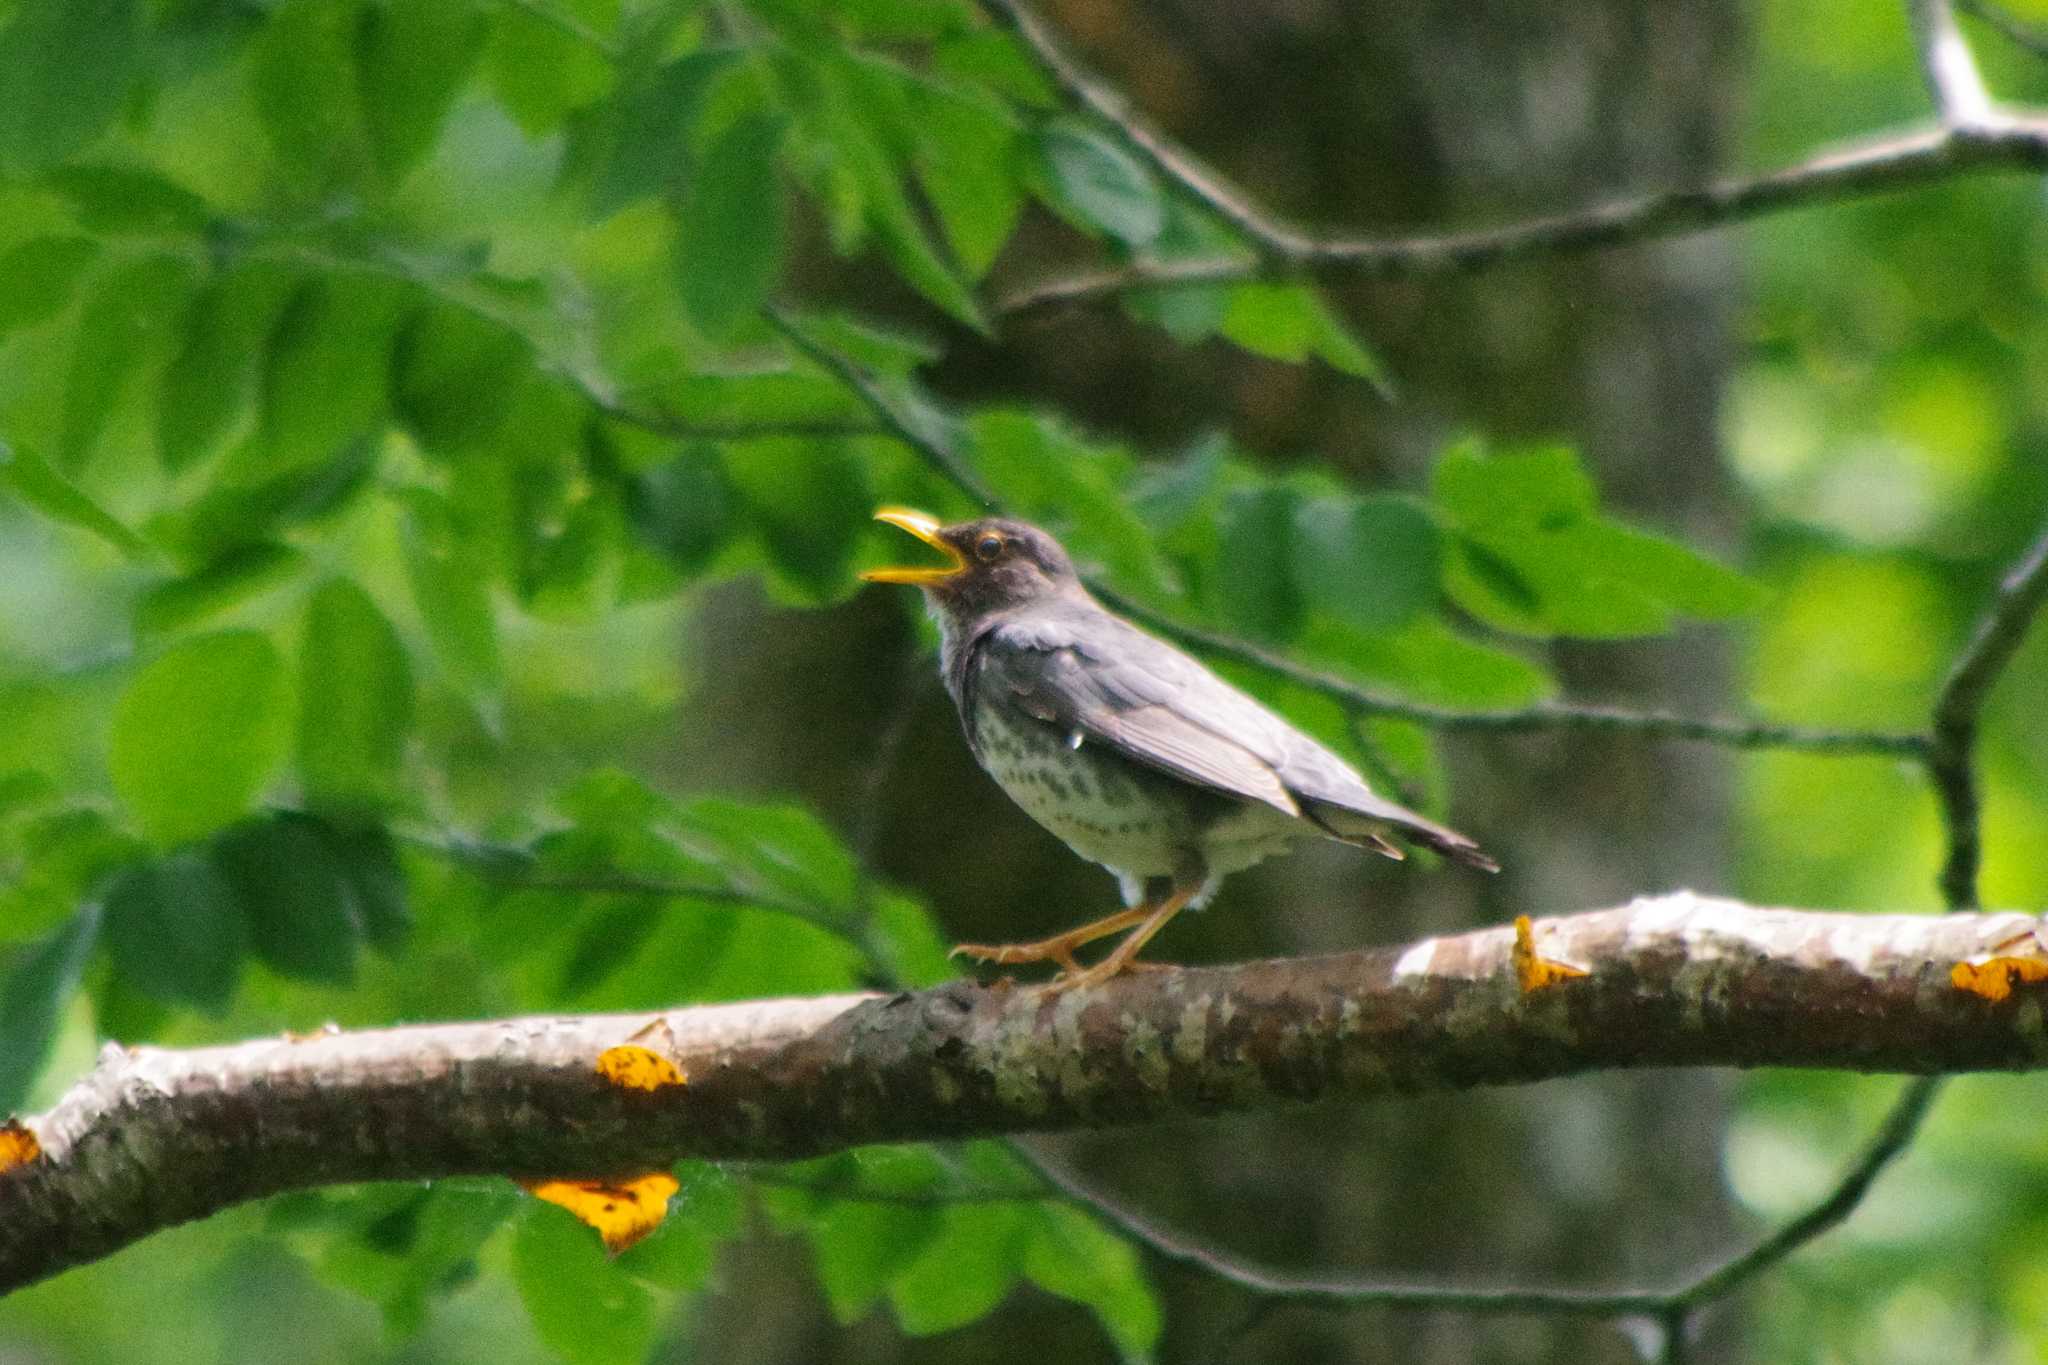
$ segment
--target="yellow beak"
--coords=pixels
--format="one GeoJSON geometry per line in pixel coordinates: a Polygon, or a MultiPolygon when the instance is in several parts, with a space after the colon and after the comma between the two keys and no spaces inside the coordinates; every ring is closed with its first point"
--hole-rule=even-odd
{"type": "Polygon", "coordinates": [[[873,582],[922,586],[944,581],[963,571],[967,564],[961,553],[939,536],[941,522],[927,513],[903,507],[885,507],[874,513],[874,519],[902,529],[946,555],[948,563],[941,566],[915,567],[888,567],[861,572],[860,579],[873,582]]]}

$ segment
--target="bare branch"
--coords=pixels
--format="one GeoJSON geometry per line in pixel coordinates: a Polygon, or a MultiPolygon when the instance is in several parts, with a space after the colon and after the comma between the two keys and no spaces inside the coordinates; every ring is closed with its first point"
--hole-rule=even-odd
{"type": "Polygon", "coordinates": [[[1925,759],[1948,829],[1949,849],[1939,880],[1950,908],[1972,908],[1977,902],[1977,877],[1981,859],[1980,798],[1972,754],[1981,713],[1996,680],[2015,653],[2048,596],[2048,528],[2044,530],[2005,578],[1952,669],[1934,705],[1931,742],[1925,759]]]}
{"type": "Polygon", "coordinates": [[[784,1159],[872,1143],[1111,1125],[1313,1099],[1523,1082],[1605,1068],[1690,1065],[1809,1066],[1918,1073],[2041,1067],[2035,1003],[1994,1003],[1949,986],[1949,968],[2039,927],[2030,915],[1859,915],[1764,909],[1683,893],[1541,924],[1540,951],[1591,970],[1589,976],[1528,995],[1515,984],[1506,927],[1349,955],[1142,974],[1049,1000],[1028,989],[955,983],[926,992],[680,1008],[662,1015],[544,1018],[399,1028],[183,1051],[107,1047],[97,1070],[46,1114],[27,1120],[45,1154],[0,1176],[0,1287],[13,1287],[108,1253],[153,1230],[268,1193],[338,1182],[492,1173],[529,1177],[645,1171],[684,1157],[784,1159]],[[648,1094],[610,1087],[592,1069],[601,1050],[640,1035],[658,1017],[689,1084],[648,1094]]]}
{"type": "Polygon", "coordinates": [[[1906,0],[1908,17],[1923,78],[1943,126],[1960,130],[1980,128],[1996,120],[1994,105],[1969,48],[1956,23],[1950,0],[1906,0]]]}
{"type": "MultiPolygon", "coordinates": [[[[1526,1288],[1466,1289],[1341,1278],[1307,1277],[1269,1270],[1167,1229],[1087,1182],[1036,1146],[1019,1141],[1014,1147],[1056,1190],[1085,1205],[1164,1259],[1188,1265],[1259,1296],[1326,1306],[1398,1308],[1492,1314],[1544,1313],[1549,1315],[1681,1319],[1692,1310],[1723,1297],[1843,1221],[1855,1210],[1879,1174],[1910,1145],[1939,1085],[1939,1077],[1916,1077],[1906,1085],[1897,1103],[1841,1180],[1810,1208],[1781,1225],[1745,1251],[1667,1290],[1580,1291],[1526,1288]]],[[[1672,1328],[1682,1334],[1682,1320],[1672,1328]]]]}
{"type": "Polygon", "coordinates": [[[1959,136],[1946,129],[1896,133],[1827,153],[1774,172],[1637,195],[1488,228],[1406,237],[1316,237],[1285,271],[1269,259],[1229,256],[1156,262],[1058,275],[1026,286],[997,301],[997,312],[1010,314],[1192,284],[1238,282],[1297,272],[1370,278],[1420,278],[1473,273],[1484,269],[1677,236],[1803,207],[1892,193],[1969,174],[2035,172],[2048,166],[2048,117],[2013,117],[1959,136]]]}
{"type": "Polygon", "coordinates": [[[1780,748],[1822,754],[1919,758],[1928,746],[1925,737],[1908,733],[1808,727],[1714,718],[1690,717],[1668,712],[1549,702],[1507,710],[1469,711],[1420,703],[1375,692],[1245,640],[1181,623],[1107,587],[1091,583],[1091,589],[1117,609],[1204,652],[1252,665],[1339,701],[1359,713],[1411,721],[1442,730],[1510,734],[1565,729],[1712,743],[1734,748],[1780,748]]]}

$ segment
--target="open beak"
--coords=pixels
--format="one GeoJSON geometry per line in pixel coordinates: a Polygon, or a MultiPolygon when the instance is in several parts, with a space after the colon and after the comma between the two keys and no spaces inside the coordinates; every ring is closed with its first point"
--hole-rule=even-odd
{"type": "Polygon", "coordinates": [[[938,583],[951,578],[966,569],[966,561],[960,552],[941,538],[939,521],[927,513],[903,507],[885,507],[875,512],[874,519],[902,529],[945,555],[948,563],[938,566],[916,567],[888,567],[865,571],[859,575],[864,581],[922,586],[938,583]]]}

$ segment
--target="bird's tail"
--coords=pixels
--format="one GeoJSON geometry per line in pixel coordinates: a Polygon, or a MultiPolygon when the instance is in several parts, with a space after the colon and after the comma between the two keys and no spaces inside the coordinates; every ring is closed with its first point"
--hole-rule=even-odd
{"type": "Polygon", "coordinates": [[[1424,847],[1461,864],[1489,872],[1499,872],[1499,864],[1468,837],[1394,803],[1374,798],[1374,809],[1362,810],[1327,802],[1304,802],[1306,815],[1334,837],[1399,858],[1403,854],[1384,837],[1391,833],[1408,843],[1424,847]]]}

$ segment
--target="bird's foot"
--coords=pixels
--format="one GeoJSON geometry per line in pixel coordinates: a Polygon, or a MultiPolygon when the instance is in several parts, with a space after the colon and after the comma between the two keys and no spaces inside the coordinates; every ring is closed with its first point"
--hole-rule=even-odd
{"type": "Polygon", "coordinates": [[[1065,935],[1051,939],[1028,943],[999,945],[959,944],[950,950],[949,957],[969,959],[1003,966],[1053,960],[1067,974],[1083,971],[1073,953],[1075,945],[1065,935]]]}

